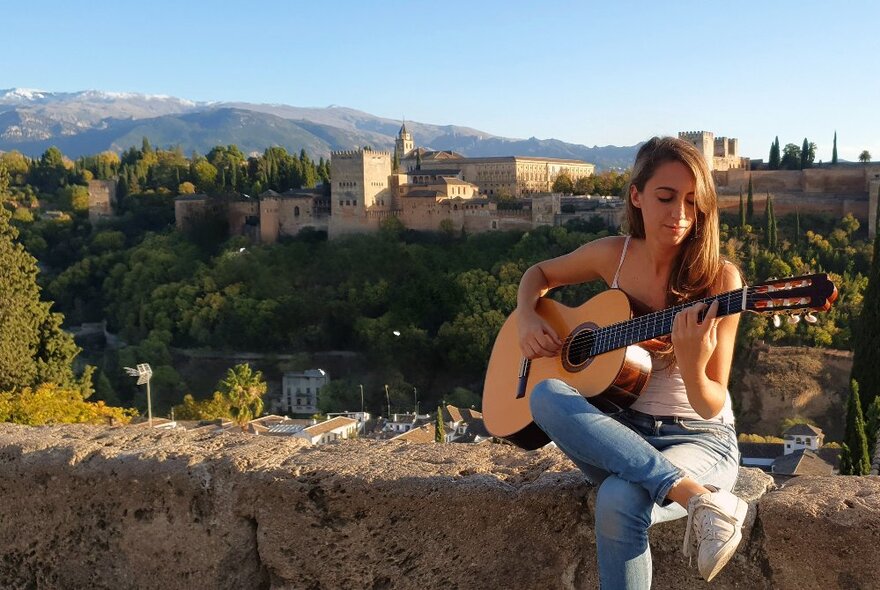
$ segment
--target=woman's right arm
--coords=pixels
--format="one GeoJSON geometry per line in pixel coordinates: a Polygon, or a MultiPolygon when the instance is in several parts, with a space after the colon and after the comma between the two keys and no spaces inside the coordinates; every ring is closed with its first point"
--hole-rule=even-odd
{"type": "Polygon", "coordinates": [[[615,236],[589,242],[571,253],[535,264],[526,271],[521,279],[517,300],[517,313],[520,347],[525,357],[532,359],[544,356],[554,356],[559,353],[562,342],[549,324],[539,316],[535,310],[538,299],[547,293],[550,289],[565,285],[585,282],[608,277],[608,258],[614,259],[615,253],[619,256],[624,238],[615,236]]]}

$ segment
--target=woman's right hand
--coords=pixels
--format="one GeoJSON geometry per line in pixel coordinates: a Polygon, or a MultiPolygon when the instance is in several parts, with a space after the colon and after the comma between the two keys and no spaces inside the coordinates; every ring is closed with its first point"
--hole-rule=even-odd
{"type": "Polygon", "coordinates": [[[529,359],[533,359],[541,357],[550,357],[558,355],[562,347],[562,343],[555,331],[550,325],[533,310],[524,313],[520,310],[518,314],[519,345],[524,356],[529,359]]]}

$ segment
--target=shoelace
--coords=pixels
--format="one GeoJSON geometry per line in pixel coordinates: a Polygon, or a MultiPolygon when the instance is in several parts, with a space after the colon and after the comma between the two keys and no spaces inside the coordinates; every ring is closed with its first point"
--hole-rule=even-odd
{"type": "Polygon", "coordinates": [[[682,550],[684,555],[689,558],[689,567],[691,564],[692,558],[697,552],[699,544],[703,541],[712,538],[716,538],[717,530],[713,530],[712,524],[713,516],[719,518],[735,527],[737,522],[735,517],[726,513],[722,509],[709,499],[704,499],[699,505],[688,511],[688,517],[685,536],[682,550]],[[694,517],[698,510],[702,510],[699,518],[696,523],[697,532],[692,542],[691,538],[691,533],[694,522],[694,517]]]}

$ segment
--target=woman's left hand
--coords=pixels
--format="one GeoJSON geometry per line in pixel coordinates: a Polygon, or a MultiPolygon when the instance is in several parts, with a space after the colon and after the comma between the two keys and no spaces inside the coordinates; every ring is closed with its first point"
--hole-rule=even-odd
{"type": "Polygon", "coordinates": [[[701,301],[678,313],[674,318],[671,336],[677,362],[682,372],[698,371],[705,374],[706,365],[714,352],[717,345],[717,329],[719,321],[717,314],[719,304],[717,298],[709,307],[701,301]],[[702,321],[699,320],[699,314],[705,310],[705,314],[702,321]]]}

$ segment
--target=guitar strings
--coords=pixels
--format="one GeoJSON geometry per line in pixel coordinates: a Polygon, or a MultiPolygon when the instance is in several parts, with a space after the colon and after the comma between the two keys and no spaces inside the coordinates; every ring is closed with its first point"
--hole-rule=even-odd
{"type": "MultiPolygon", "coordinates": [[[[631,319],[615,323],[584,334],[583,332],[565,337],[562,344],[566,345],[576,339],[582,340],[569,347],[569,354],[589,351],[591,356],[624,347],[627,341],[632,340],[629,344],[633,344],[670,333],[674,315],[698,302],[693,301],[631,319]],[[659,326],[661,328],[660,333],[654,334],[659,326]]],[[[708,304],[716,300],[720,301],[718,306],[726,305],[726,308],[719,307],[719,312],[725,311],[721,317],[742,311],[742,290],[737,290],[698,300],[708,304]],[[735,308],[730,305],[736,303],[735,308]]],[[[756,293],[751,287],[747,289],[746,300],[748,305],[774,298],[770,293],[756,293]]]]}

